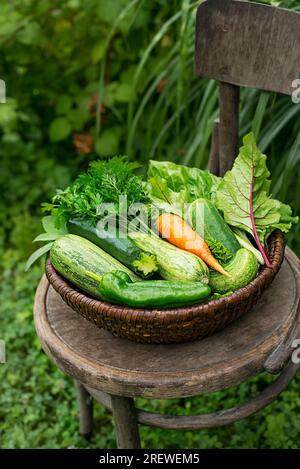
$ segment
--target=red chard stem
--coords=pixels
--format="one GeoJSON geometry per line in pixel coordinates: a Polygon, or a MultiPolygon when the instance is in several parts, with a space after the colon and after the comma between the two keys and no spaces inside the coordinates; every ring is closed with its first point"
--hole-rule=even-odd
{"type": "Polygon", "coordinates": [[[255,240],[258,248],[261,253],[267,267],[271,267],[271,265],[265,250],[260,241],[258,233],[256,228],[254,216],[253,211],[253,194],[254,176],[255,178],[254,171],[254,162],[252,158],[252,174],[250,188],[250,196],[249,200],[250,210],[250,217],[252,226],[253,234],[255,240]]]}

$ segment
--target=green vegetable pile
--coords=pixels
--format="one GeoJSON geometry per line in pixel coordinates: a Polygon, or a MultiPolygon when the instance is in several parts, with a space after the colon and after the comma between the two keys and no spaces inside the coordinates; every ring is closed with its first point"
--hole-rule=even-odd
{"type": "Polygon", "coordinates": [[[43,204],[43,209],[51,214],[43,218],[44,233],[35,239],[49,242],[28,259],[27,269],[41,254],[49,250],[52,263],[56,270],[79,288],[93,296],[109,302],[134,307],[170,308],[190,305],[225,296],[250,283],[257,276],[259,264],[271,267],[267,246],[268,236],[277,229],[287,233],[298,218],[292,216],[291,208],[272,197],[270,193],[270,175],[266,163],[266,158],[257,147],[253,132],[244,137],[243,144],[232,168],[221,179],[207,171],[183,166],[170,162],[150,161],[146,180],[136,174],[138,165],[121,156],[95,162],[68,187],[63,191],[58,191],[51,203],[43,204]],[[179,236],[174,234],[179,227],[183,230],[179,236]]]}

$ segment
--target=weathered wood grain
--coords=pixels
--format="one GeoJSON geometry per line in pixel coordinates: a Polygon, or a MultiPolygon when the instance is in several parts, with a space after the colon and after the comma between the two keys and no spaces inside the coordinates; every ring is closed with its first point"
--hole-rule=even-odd
{"type": "Polygon", "coordinates": [[[209,0],[200,5],[197,12],[195,62],[195,70],[198,75],[239,86],[252,87],[291,95],[294,89],[292,85],[293,80],[298,79],[300,71],[300,13],[245,1],[233,0],[209,0]]]}
{"type": "Polygon", "coordinates": [[[231,169],[235,158],[238,154],[239,144],[239,87],[226,83],[221,82],[219,85],[219,103],[220,113],[219,136],[219,175],[223,176],[227,170],[231,169]]]}
{"type": "Polygon", "coordinates": [[[212,173],[218,176],[219,174],[219,119],[216,119],[214,123],[212,134],[211,143],[211,149],[209,157],[208,166],[208,170],[212,173]]]}
{"type": "Polygon", "coordinates": [[[81,384],[81,383],[75,380],[75,385],[79,410],[80,434],[85,437],[89,437],[91,435],[93,427],[93,402],[91,396],[81,384]]]}
{"type": "Polygon", "coordinates": [[[94,399],[100,403],[106,408],[111,411],[112,409],[112,402],[111,395],[108,394],[98,389],[95,389],[85,385],[85,387],[87,391],[94,399]]]}
{"type": "Polygon", "coordinates": [[[179,430],[194,430],[206,428],[215,428],[220,426],[227,425],[247,417],[255,413],[269,404],[276,399],[281,392],[285,390],[298,371],[300,366],[291,364],[280,376],[275,382],[265,388],[262,392],[245,403],[236,406],[229,409],[219,411],[208,414],[185,416],[161,415],[142,411],[138,411],[138,421],[142,424],[154,427],[179,430]]]}
{"type": "Polygon", "coordinates": [[[275,349],[279,343],[287,337],[298,319],[298,308],[300,287],[298,270],[299,261],[287,250],[287,258],[272,286],[268,289],[252,312],[239,319],[221,332],[203,340],[186,344],[168,345],[156,345],[138,344],[122,339],[116,338],[106,331],[99,329],[70,309],[52,289],[44,277],[37,291],[35,306],[35,321],[38,335],[46,352],[57,364],[65,372],[86,385],[110,394],[132,397],[137,396],[159,398],[166,398],[190,396],[213,391],[235,385],[262,371],[267,358],[275,349]]]}
{"type": "MultiPolygon", "coordinates": [[[[155,427],[178,430],[194,430],[206,428],[213,428],[230,424],[247,417],[257,412],[275,400],[281,392],[285,390],[300,368],[300,365],[289,364],[277,379],[257,395],[245,402],[228,409],[205,414],[185,416],[176,416],[172,415],[147,412],[140,409],[136,409],[137,419],[140,424],[155,427]]],[[[112,411],[112,402],[110,396],[100,391],[94,389],[88,388],[88,390],[95,399],[105,406],[108,410],[112,411]]]]}
{"type": "Polygon", "coordinates": [[[133,399],[119,396],[115,396],[111,395],[111,403],[115,426],[117,442],[118,449],[136,449],[140,448],[140,442],[138,426],[137,419],[137,415],[133,399]]]}

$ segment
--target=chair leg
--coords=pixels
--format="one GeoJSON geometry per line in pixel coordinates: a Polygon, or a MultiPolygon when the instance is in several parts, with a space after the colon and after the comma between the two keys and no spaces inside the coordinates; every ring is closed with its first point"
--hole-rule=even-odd
{"type": "Polygon", "coordinates": [[[212,134],[211,145],[211,149],[208,164],[208,170],[214,174],[218,176],[219,174],[219,119],[216,119],[214,123],[212,134]]]}
{"type": "Polygon", "coordinates": [[[87,437],[91,435],[92,431],[93,423],[93,401],[91,396],[80,382],[75,380],[75,385],[77,393],[77,398],[79,410],[80,433],[83,437],[87,437]]]}
{"type": "Polygon", "coordinates": [[[111,395],[111,400],[115,426],[117,445],[119,449],[136,449],[140,448],[140,440],[137,420],[136,411],[133,398],[129,398],[111,395]]]}

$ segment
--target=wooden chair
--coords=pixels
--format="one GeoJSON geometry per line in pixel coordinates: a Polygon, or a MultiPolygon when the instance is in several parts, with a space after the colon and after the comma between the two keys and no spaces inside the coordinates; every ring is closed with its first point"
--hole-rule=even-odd
{"type": "MultiPolygon", "coordinates": [[[[274,282],[251,313],[244,316],[221,332],[201,341],[178,345],[143,345],[116,338],[85,320],[66,305],[43,277],[37,290],[34,309],[36,328],[44,350],[61,369],[76,380],[80,413],[80,432],[87,436],[92,430],[92,397],[113,411],[118,448],[139,448],[138,424],[171,429],[192,430],[228,424],[248,416],[272,402],[287,386],[298,370],[300,365],[291,361],[294,339],[300,336],[299,304],[300,282],[300,262],[291,250],[287,249],[285,261],[280,272],[274,282]],[[187,397],[224,389],[238,384],[263,371],[279,375],[276,380],[259,394],[247,402],[232,408],[204,415],[190,416],[175,416],[155,414],[136,409],[134,403],[134,397],[161,398],[187,397]]],[[[238,149],[238,118],[239,86],[247,86],[284,93],[291,94],[293,81],[300,69],[298,50],[300,45],[300,14],[276,8],[240,1],[208,0],[198,8],[196,38],[196,74],[220,81],[220,120],[214,130],[210,168],[221,175],[231,166],[238,149]]]]}

